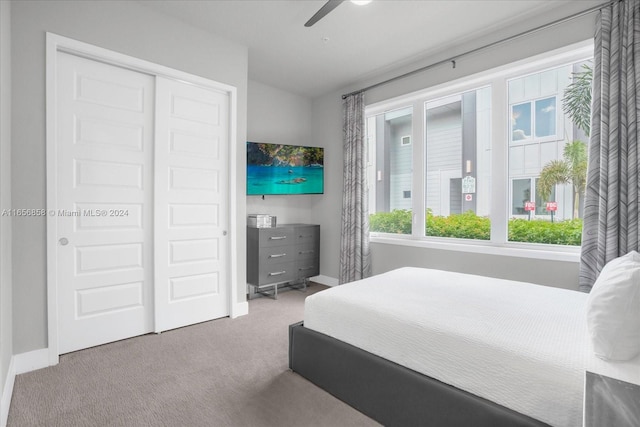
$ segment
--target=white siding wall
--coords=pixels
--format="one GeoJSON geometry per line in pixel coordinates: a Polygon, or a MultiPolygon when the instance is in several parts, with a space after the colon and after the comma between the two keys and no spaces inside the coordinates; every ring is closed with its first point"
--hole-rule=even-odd
{"type": "MultiPolygon", "coordinates": [[[[509,150],[509,175],[511,179],[537,177],[548,162],[557,159],[562,159],[564,146],[567,141],[572,141],[574,137],[571,123],[562,112],[562,98],[564,90],[571,80],[572,65],[558,68],[512,80],[509,85],[509,104],[511,105],[552,96],[556,96],[556,121],[557,125],[555,138],[546,138],[540,141],[532,140],[521,143],[511,143],[509,150]]],[[[557,219],[567,219],[572,217],[572,190],[570,186],[557,186],[556,197],[558,204],[557,219]]]]}
{"type": "Polygon", "coordinates": [[[461,171],[462,147],[462,126],[459,102],[458,108],[452,109],[445,107],[440,107],[429,110],[426,128],[427,140],[426,204],[428,208],[432,210],[434,215],[440,215],[443,210],[441,203],[441,189],[443,184],[449,186],[449,182],[441,183],[441,176],[443,171],[461,171]]]}
{"type": "Polygon", "coordinates": [[[412,144],[408,145],[401,145],[401,138],[411,134],[411,124],[410,115],[407,122],[406,115],[399,124],[394,125],[394,120],[389,121],[391,128],[389,145],[390,143],[390,209],[412,209],[411,197],[404,198],[405,191],[412,191],[412,163],[413,157],[412,144]]]}

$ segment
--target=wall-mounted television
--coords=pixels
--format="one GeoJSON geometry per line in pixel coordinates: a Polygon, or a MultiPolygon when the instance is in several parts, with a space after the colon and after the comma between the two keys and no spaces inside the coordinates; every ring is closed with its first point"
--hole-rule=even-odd
{"type": "Polygon", "coordinates": [[[291,145],[254,142],[247,142],[247,195],[281,195],[304,194],[324,194],[324,149],[320,147],[299,146],[291,145]]]}

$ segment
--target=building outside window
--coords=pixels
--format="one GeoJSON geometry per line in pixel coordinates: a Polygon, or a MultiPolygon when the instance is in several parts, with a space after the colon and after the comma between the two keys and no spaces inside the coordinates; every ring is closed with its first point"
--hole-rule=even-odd
{"type": "MultiPolygon", "coordinates": [[[[376,161],[369,160],[370,169],[369,178],[370,182],[375,184],[370,190],[370,211],[380,213],[403,212],[405,217],[412,208],[412,167],[413,151],[410,137],[412,128],[413,107],[406,107],[367,117],[367,136],[371,158],[376,161]]],[[[399,220],[402,214],[398,213],[398,221],[388,223],[395,226],[392,232],[400,234],[411,234],[411,221],[399,220]]]]}
{"type": "MultiPolygon", "coordinates": [[[[453,215],[468,213],[484,218],[483,223],[487,229],[485,233],[466,232],[462,224],[457,224],[456,237],[485,240],[489,240],[490,214],[491,193],[489,188],[491,171],[490,144],[491,140],[489,123],[491,116],[491,87],[484,87],[465,91],[442,98],[425,102],[425,192],[427,219],[425,236],[443,236],[442,223],[453,215]]],[[[475,227],[470,222],[469,227],[475,227]]]]}
{"type": "Polygon", "coordinates": [[[508,81],[508,97],[510,106],[512,127],[509,148],[509,179],[511,183],[511,217],[519,218],[561,221],[573,219],[574,188],[569,184],[559,184],[554,186],[550,195],[545,198],[538,190],[538,180],[545,166],[554,161],[562,161],[564,148],[567,143],[576,140],[582,140],[586,144],[588,139],[581,130],[574,126],[570,119],[564,112],[561,104],[564,92],[575,73],[579,73],[586,61],[576,62],[513,78],[508,81]]]}
{"type": "Polygon", "coordinates": [[[371,229],[373,234],[404,235],[413,239],[462,239],[470,241],[486,241],[500,245],[510,242],[579,245],[579,238],[550,240],[537,236],[568,233],[574,235],[581,226],[581,197],[571,181],[554,181],[546,193],[540,177],[546,173],[544,184],[549,187],[549,166],[566,160],[565,146],[577,140],[586,146],[588,136],[574,125],[563,109],[563,97],[574,76],[590,64],[591,46],[566,53],[548,55],[454,82],[367,107],[367,135],[371,156],[369,162],[371,229]],[[504,164],[496,163],[495,159],[504,159],[504,164]]]}

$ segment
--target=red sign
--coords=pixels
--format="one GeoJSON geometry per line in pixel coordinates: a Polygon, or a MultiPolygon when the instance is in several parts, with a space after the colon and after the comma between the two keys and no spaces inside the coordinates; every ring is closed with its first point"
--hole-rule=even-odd
{"type": "Polygon", "coordinates": [[[534,211],[535,209],[535,202],[532,201],[528,201],[527,203],[526,201],[524,207],[525,211],[534,211]]]}
{"type": "Polygon", "coordinates": [[[546,205],[546,210],[549,211],[557,211],[557,202],[547,202],[546,205]]]}
{"type": "Polygon", "coordinates": [[[465,194],[465,201],[472,201],[473,199],[473,198],[472,194],[465,194]]]}

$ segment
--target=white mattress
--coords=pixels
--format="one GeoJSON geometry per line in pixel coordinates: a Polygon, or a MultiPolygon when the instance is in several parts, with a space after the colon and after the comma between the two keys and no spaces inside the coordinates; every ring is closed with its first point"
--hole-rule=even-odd
{"type": "MultiPolygon", "coordinates": [[[[407,267],[323,291],[308,297],[305,302],[304,326],[333,337],[426,375],[555,426],[582,426],[583,389],[585,367],[604,365],[592,353],[587,333],[585,308],[588,295],[584,293],[518,282],[457,273],[407,267]]],[[[615,365],[616,377],[634,382],[640,381],[640,359],[615,365]]]]}

